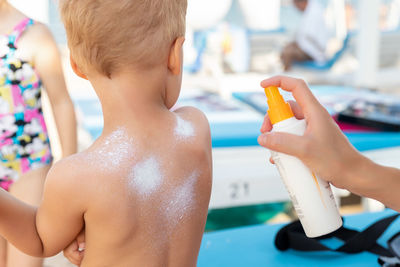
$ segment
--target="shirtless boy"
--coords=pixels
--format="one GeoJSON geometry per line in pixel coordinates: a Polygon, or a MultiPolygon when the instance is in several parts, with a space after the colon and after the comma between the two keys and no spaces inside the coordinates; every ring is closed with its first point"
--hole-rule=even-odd
{"type": "Polygon", "coordinates": [[[37,208],[22,203],[4,191],[0,191],[0,234],[25,253],[35,256],[46,257],[56,254],[72,242],[85,227],[85,255],[81,266],[195,266],[205,224],[211,188],[211,142],[208,122],[201,112],[191,107],[170,111],[177,99],[180,91],[182,71],[182,49],[185,28],[186,0],[60,0],[60,8],[67,32],[72,67],[77,74],[91,82],[101,102],[104,116],[104,129],[100,138],[87,150],[56,163],[49,172],[41,205],[37,208]]]}

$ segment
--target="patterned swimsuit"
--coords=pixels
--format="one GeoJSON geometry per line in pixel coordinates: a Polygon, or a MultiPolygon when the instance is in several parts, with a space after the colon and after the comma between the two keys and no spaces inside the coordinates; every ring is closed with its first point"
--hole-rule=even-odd
{"type": "Polygon", "coordinates": [[[45,166],[51,163],[52,158],[47,131],[42,111],[41,100],[41,81],[33,66],[28,62],[22,60],[15,56],[16,51],[19,38],[27,28],[34,24],[33,20],[29,19],[25,19],[16,26],[11,34],[7,35],[0,35],[0,187],[8,190],[11,184],[27,171],[45,166]]]}

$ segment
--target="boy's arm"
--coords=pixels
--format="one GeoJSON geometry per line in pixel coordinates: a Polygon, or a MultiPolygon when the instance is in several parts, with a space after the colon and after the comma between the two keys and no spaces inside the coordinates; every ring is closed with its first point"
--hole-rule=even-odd
{"type": "Polygon", "coordinates": [[[55,165],[48,175],[45,186],[43,200],[41,205],[38,209],[32,206],[23,203],[4,191],[0,191],[0,234],[21,251],[32,256],[39,257],[47,257],[52,256],[58,253],[70,243],[79,233],[83,226],[83,221],[84,207],[81,206],[82,200],[77,192],[81,189],[78,185],[73,184],[74,179],[67,176],[65,167],[55,165]]]}
{"type": "Polygon", "coordinates": [[[77,266],[80,266],[82,261],[84,257],[85,249],[85,230],[81,230],[83,231],[78,235],[74,241],[65,248],[64,247],[63,253],[64,257],[68,259],[71,263],[77,266]]]}
{"type": "Polygon", "coordinates": [[[307,128],[304,136],[297,136],[285,133],[270,132],[272,126],[267,115],[261,130],[262,134],[259,138],[259,143],[266,148],[298,157],[321,178],[340,188],[345,188],[356,194],[377,199],[392,208],[400,211],[400,170],[381,166],[376,164],[359,153],[349,142],[329,114],[313,95],[304,81],[297,79],[282,76],[278,76],[265,80],[261,83],[262,87],[277,86],[292,93],[297,102],[292,102],[291,105],[296,117],[300,119],[306,118],[307,128]]]}

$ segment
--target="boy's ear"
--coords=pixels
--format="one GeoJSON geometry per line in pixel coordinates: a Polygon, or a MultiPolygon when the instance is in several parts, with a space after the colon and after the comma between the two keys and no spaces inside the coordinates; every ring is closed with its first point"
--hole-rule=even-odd
{"type": "Polygon", "coordinates": [[[70,64],[75,74],[80,77],[84,79],[88,80],[87,76],[80,71],[77,65],[73,59],[71,55],[70,56],[70,64]]]}
{"type": "Polygon", "coordinates": [[[172,46],[170,50],[168,62],[168,67],[171,72],[175,75],[179,75],[180,74],[182,70],[183,60],[183,46],[185,39],[185,38],[181,36],[176,39],[172,46]]]}

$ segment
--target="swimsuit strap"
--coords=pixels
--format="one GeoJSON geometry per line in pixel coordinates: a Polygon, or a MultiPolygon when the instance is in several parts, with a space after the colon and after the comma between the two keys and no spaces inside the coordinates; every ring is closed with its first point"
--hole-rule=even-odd
{"type": "Polygon", "coordinates": [[[26,30],[28,28],[35,23],[34,22],[31,18],[25,18],[16,25],[13,30],[9,37],[10,39],[10,43],[15,44],[17,43],[19,39],[26,30]]]}

